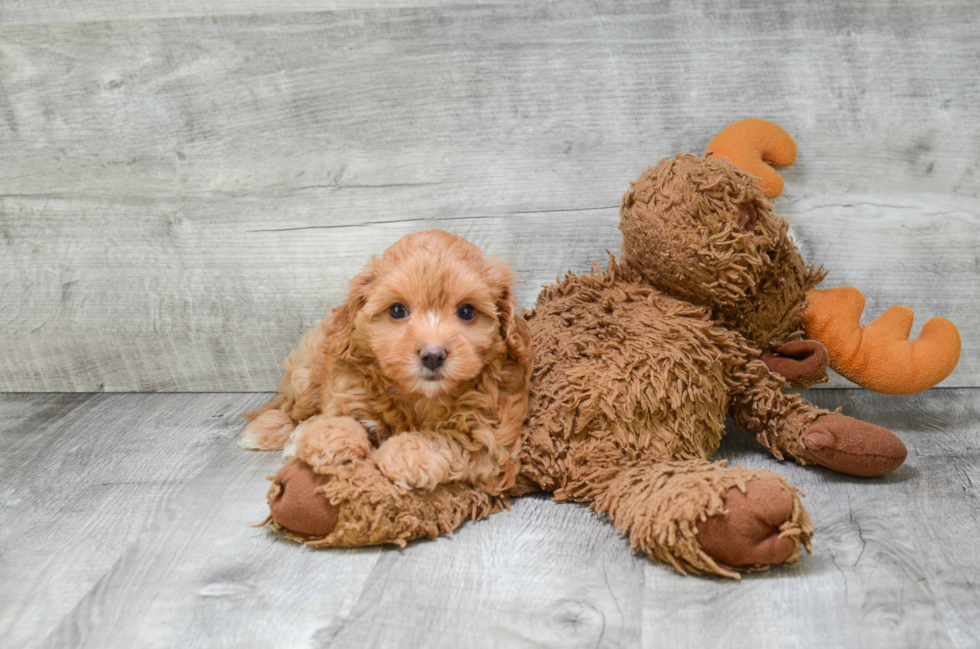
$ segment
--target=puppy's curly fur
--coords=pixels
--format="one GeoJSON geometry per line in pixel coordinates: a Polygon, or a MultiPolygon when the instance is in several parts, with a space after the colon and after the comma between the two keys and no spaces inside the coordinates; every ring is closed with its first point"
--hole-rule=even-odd
{"type": "Polygon", "coordinates": [[[529,328],[517,311],[511,288],[515,278],[507,263],[485,258],[479,249],[461,237],[435,230],[405,236],[372,261],[353,279],[345,302],[306,335],[285,362],[285,375],[277,396],[259,410],[245,414],[250,420],[239,442],[244,449],[281,450],[316,467],[370,457],[391,481],[402,486],[430,490],[442,483],[463,481],[496,495],[512,487],[519,469],[521,427],[528,410],[528,386],[532,353],[529,328]],[[430,350],[438,352],[438,361],[425,363],[430,350]]]}

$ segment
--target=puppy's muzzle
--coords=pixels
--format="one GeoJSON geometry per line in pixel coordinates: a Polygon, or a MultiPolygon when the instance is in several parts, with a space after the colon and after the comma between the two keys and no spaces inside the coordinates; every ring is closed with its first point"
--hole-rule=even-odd
{"type": "Polygon", "coordinates": [[[437,346],[426,346],[418,353],[424,367],[433,372],[439,369],[444,363],[448,355],[447,349],[437,346]]]}

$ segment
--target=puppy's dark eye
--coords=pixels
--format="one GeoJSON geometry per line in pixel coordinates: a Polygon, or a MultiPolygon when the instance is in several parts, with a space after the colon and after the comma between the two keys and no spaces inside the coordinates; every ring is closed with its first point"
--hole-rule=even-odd
{"type": "Polygon", "coordinates": [[[404,305],[400,303],[395,303],[389,307],[388,312],[390,317],[395,320],[402,319],[408,316],[408,308],[404,305]]]}
{"type": "Polygon", "coordinates": [[[457,315],[460,319],[465,321],[469,321],[474,319],[476,315],[476,311],[474,307],[468,304],[464,304],[459,307],[457,311],[457,315]]]}

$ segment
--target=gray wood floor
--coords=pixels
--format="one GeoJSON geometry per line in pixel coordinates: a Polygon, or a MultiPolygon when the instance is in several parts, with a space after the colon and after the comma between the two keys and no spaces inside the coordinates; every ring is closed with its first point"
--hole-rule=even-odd
{"type": "Polygon", "coordinates": [[[881,479],[863,480],[774,461],[741,432],[729,435],[720,455],[749,466],[774,468],[801,487],[817,527],[813,553],[798,567],[748,576],[741,582],[678,576],[667,567],[630,554],[628,544],[605,521],[584,507],[554,504],[542,496],[518,499],[511,511],[465,526],[452,536],[399,549],[308,550],[248,525],[264,518],[265,477],[280,464],[276,453],[245,453],[234,445],[242,411],[264,402],[262,394],[0,394],[0,638],[4,647],[552,647],[975,647],[980,645],[980,421],[980,389],[938,389],[912,397],[889,397],[858,390],[811,390],[809,399],[893,429],[908,443],[909,460],[898,472],[881,479]]]}

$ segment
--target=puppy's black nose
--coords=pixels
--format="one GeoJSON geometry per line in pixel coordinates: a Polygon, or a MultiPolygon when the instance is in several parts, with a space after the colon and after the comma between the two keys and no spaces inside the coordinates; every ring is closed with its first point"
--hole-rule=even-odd
{"type": "Polygon", "coordinates": [[[448,354],[445,348],[436,346],[426,346],[418,353],[424,366],[428,369],[433,371],[442,366],[448,354]]]}

